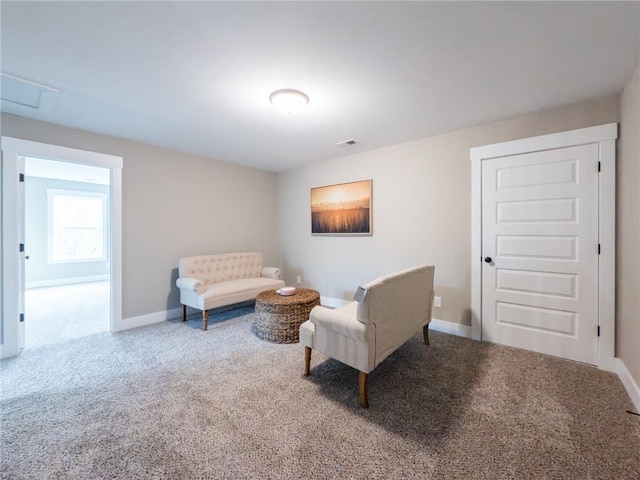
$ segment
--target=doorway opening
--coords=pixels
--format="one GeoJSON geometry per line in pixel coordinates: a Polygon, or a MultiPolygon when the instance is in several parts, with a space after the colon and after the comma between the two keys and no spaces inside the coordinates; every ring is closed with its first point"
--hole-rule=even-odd
{"type": "Polygon", "coordinates": [[[110,224],[110,169],[102,167],[24,156],[25,174],[24,190],[25,198],[25,348],[31,348],[64,341],[83,336],[109,331],[111,278],[109,252],[110,224]]]}
{"type": "MultiPolygon", "coordinates": [[[[59,238],[47,248],[47,259],[52,263],[59,262],[71,264],[91,259],[109,270],[106,277],[101,278],[109,283],[108,330],[117,331],[125,329],[122,320],[122,178],[123,158],[112,155],[2,136],[0,140],[1,151],[0,164],[2,191],[0,206],[2,213],[1,227],[3,240],[0,255],[2,295],[0,314],[1,333],[0,358],[7,358],[17,355],[25,345],[25,324],[29,322],[25,315],[25,264],[32,260],[25,244],[25,158],[32,158],[58,161],[57,168],[70,165],[100,167],[103,175],[108,172],[107,194],[103,197],[94,192],[80,195],[75,191],[69,193],[68,188],[54,188],[46,194],[51,209],[64,211],[61,205],[68,203],[75,204],[75,220],[70,220],[61,213],[61,218],[50,229],[57,228],[59,238]],[[77,220],[83,211],[99,210],[100,206],[105,209],[102,220],[109,219],[108,227],[77,220]],[[83,236],[94,240],[75,250],[70,247],[75,239],[83,236]]],[[[100,280],[100,272],[83,277],[95,275],[94,280],[100,280]]],[[[49,228],[49,219],[41,221],[49,228]]],[[[76,297],[74,301],[77,305],[81,299],[76,297]]]]}

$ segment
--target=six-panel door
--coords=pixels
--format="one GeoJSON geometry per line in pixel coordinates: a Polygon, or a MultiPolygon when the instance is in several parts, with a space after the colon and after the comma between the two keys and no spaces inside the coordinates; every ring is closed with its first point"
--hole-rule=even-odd
{"type": "Polygon", "coordinates": [[[518,347],[591,364],[597,364],[598,273],[598,144],[580,146],[486,160],[482,164],[482,249],[484,260],[482,264],[482,340],[518,347]]]}

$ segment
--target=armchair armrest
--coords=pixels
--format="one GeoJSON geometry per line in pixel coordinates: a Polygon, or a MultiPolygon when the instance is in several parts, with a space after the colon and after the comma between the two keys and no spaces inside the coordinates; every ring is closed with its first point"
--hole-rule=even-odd
{"type": "Polygon", "coordinates": [[[199,279],[187,277],[181,277],[176,280],[176,286],[181,289],[184,289],[196,292],[196,293],[200,293],[203,282],[199,279]]]}
{"type": "Polygon", "coordinates": [[[279,268],[275,267],[263,267],[261,271],[261,277],[265,277],[274,279],[278,280],[280,277],[281,271],[279,268]]]}
{"type": "Polygon", "coordinates": [[[367,325],[360,322],[353,316],[341,311],[320,306],[316,306],[311,310],[309,319],[317,327],[326,329],[361,342],[367,342],[367,325]]]}

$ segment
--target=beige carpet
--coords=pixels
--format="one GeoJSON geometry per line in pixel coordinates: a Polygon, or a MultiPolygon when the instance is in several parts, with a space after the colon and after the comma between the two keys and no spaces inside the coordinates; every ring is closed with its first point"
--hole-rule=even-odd
{"type": "Polygon", "coordinates": [[[0,473],[2,479],[497,479],[634,479],[640,476],[640,418],[625,412],[633,408],[617,376],[596,369],[536,354],[432,332],[432,346],[424,347],[418,334],[369,375],[369,410],[359,409],[355,370],[314,353],[311,378],[302,377],[303,355],[301,346],[265,343],[252,334],[252,314],[213,322],[208,332],[201,331],[199,317],[186,323],[174,321],[117,334],[104,333],[27,351],[15,359],[2,361],[0,473]]]}

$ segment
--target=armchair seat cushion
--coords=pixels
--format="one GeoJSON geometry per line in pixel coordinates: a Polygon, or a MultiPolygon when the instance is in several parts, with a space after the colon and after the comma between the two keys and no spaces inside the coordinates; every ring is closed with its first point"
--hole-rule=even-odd
{"type": "Polygon", "coordinates": [[[356,308],[356,302],[352,302],[342,307],[335,309],[330,309],[322,307],[315,307],[310,316],[310,321],[315,324],[319,324],[324,328],[340,335],[346,336],[358,341],[367,342],[367,329],[365,324],[358,322],[355,316],[356,308]]]}

